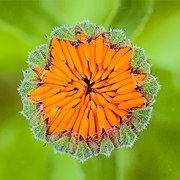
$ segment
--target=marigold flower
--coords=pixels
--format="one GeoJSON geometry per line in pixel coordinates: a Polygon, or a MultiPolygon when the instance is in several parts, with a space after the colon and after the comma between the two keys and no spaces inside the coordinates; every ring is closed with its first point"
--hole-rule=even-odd
{"type": "Polygon", "coordinates": [[[133,46],[120,29],[107,31],[101,26],[97,26],[86,20],[74,27],[65,26],[54,29],[50,36],[48,44],[42,45],[34,51],[30,52],[27,63],[29,67],[24,73],[24,78],[19,88],[23,103],[23,115],[30,121],[35,137],[44,141],[52,143],[57,151],[69,153],[82,161],[84,161],[93,155],[104,154],[108,157],[114,148],[125,147],[131,147],[136,139],[137,133],[145,128],[149,120],[155,96],[159,88],[158,82],[156,81],[155,77],[150,74],[150,66],[147,62],[145,54],[143,49],[133,46]]]}

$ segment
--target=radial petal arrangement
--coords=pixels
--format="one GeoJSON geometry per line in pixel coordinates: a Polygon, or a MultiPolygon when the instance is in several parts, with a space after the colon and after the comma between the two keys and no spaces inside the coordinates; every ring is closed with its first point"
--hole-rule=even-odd
{"type": "Polygon", "coordinates": [[[132,45],[129,40],[125,37],[121,30],[115,30],[107,31],[101,26],[97,26],[87,21],[85,21],[74,27],[62,27],[54,29],[50,36],[48,45],[44,45],[30,53],[28,60],[29,67],[24,73],[25,77],[19,88],[23,103],[23,114],[30,120],[33,132],[38,139],[52,143],[57,151],[69,153],[82,161],[84,161],[93,155],[104,154],[109,156],[113,148],[117,148],[125,146],[132,146],[136,138],[137,133],[143,129],[148,122],[155,96],[159,88],[157,81],[150,73],[149,67],[143,50],[132,45]]]}

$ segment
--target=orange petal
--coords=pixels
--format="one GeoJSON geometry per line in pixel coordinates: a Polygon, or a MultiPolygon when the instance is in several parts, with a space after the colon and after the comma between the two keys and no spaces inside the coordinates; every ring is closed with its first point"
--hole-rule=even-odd
{"type": "Polygon", "coordinates": [[[132,92],[130,93],[118,95],[112,99],[116,101],[123,100],[128,100],[140,97],[143,95],[139,92],[132,92]]]}
{"type": "Polygon", "coordinates": [[[65,116],[68,114],[70,109],[67,109],[63,110],[63,108],[58,116],[50,126],[49,125],[48,131],[50,134],[54,134],[58,132],[56,129],[65,116]]]}
{"type": "Polygon", "coordinates": [[[88,76],[88,61],[87,61],[83,52],[83,48],[82,50],[83,45],[80,44],[77,48],[78,48],[79,57],[80,57],[81,64],[83,68],[83,70],[82,70],[84,74],[84,75],[88,76]]]}
{"type": "Polygon", "coordinates": [[[69,67],[71,70],[74,70],[74,66],[73,59],[72,60],[73,56],[72,58],[67,47],[67,45],[66,41],[62,40],[60,40],[60,45],[61,43],[62,49],[63,51],[69,67]]]}
{"type": "Polygon", "coordinates": [[[101,106],[97,105],[97,116],[100,128],[103,129],[104,128],[106,130],[111,127],[105,115],[103,108],[101,106]]]}
{"type": "Polygon", "coordinates": [[[81,65],[79,57],[75,46],[71,45],[69,41],[66,41],[67,45],[67,49],[68,48],[73,61],[73,63],[80,74],[82,74],[82,65],[81,65]]]}
{"type": "Polygon", "coordinates": [[[79,130],[79,135],[81,135],[84,139],[85,140],[86,140],[88,132],[88,127],[89,121],[88,116],[87,118],[90,108],[90,103],[88,103],[88,106],[85,111],[82,119],[81,122],[79,130]]]}
{"type": "Polygon", "coordinates": [[[95,55],[95,47],[96,45],[94,40],[93,39],[90,43],[90,62],[89,60],[90,71],[93,73],[94,72],[96,68],[95,55]]]}
{"type": "Polygon", "coordinates": [[[93,136],[92,137],[95,135],[96,129],[95,122],[95,118],[92,110],[90,110],[89,115],[89,131],[88,129],[89,134],[88,132],[89,136],[93,136]]]}
{"type": "MultiPolygon", "coordinates": [[[[49,90],[47,90],[49,91],[44,93],[37,95],[39,94],[35,95],[31,95],[30,93],[29,97],[31,100],[40,101],[41,101],[50,97],[51,97],[57,93],[60,92],[60,89],[56,88],[57,89],[54,88],[49,90]]],[[[34,92],[36,90],[35,88],[34,92]]]]}
{"type": "Polygon", "coordinates": [[[128,84],[118,89],[117,92],[119,94],[125,94],[130,93],[134,91],[136,87],[136,85],[133,81],[133,83],[128,84]]]}
{"type": "Polygon", "coordinates": [[[103,106],[106,106],[108,103],[106,100],[101,94],[97,93],[95,94],[97,98],[99,103],[103,106]]]}
{"type": "Polygon", "coordinates": [[[96,38],[95,42],[96,40],[96,45],[95,52],[96,52],[95,55],[96,53],[95,59],[98,66],[102,61],[103,55],[103,45],[104,39],[102,35],[100,35],[96,38]]]}
{"type": "Polygon", "coordinates": [[[116,71],[119,69],[123,68],[126,64],[129,64],[132,57],[133,51],[132,49],[128,51],[118,62],[115,66],[114,69],[116,71]]]}
{"type": "Polygon", "coordinates": [[[116,83],[126,79],[132,76],[130,71],[126,71],[122,73],[117,75],[118,76],[116,76],[112,78],[108,79],[108,83],[113,84],[111,83],[116,83]]]}
{"type": "Polygon", "coordinates": [[[67,82],[71,82],[71,79],[62,71],[53,65],[52,64],[50,71],[51,72],[56,75],[60,77],[61,78],[65,79],[67,82]]]}
{"type": "Polygon", "coordinates": [[[105,79],[110,75],[112,71],[105,70],[102,75],[101,80],[104,80],[105,79]]]}
{"type": "Polygon", "coordinates": [[[124,102],[118,105],[118,108],[121,109],[127,109],[132,108],[139,107],[146,103],[147,103],[147,102],[146,98],[142,97],[138,97],[140,98],[137,98],[130,100],[124,102]]]}
{"type": "Polygon", "coordinates": [[[77,39],[80,41],[85,43],[87,39],[86,35],[84,33],[80,32],[79,31],[76,35],[77,39]]]}
{"type": "Polygon", "coordinates": [[[28,96],[37,96],[47,92],[49,89],[50,91],[50,87],[48,86],[42,85],[34,89],[30,92],[29,91],[28,96]]]}
{"type": "Polygon", "coordinates": [[[66,59],[62,50],[62,48],[58,39],[57,38],[53,38],[51,44],[52,42],[52,46],[57,54],[60,58],[60,61],[61,59],[64,63],[66,60],[66,59]]]}
{"type": "Polygon", "coordinates": [[[116,52],[114,49],[110,49],[109,46],[104,60],[103,62],[103,66],[105,70],[109,65],[113,57],[116,52]]]}
{"type": "Polygon", "coordinates": [[[69,121],[73,116],[75,112],[75,108],[71,108],[70,110],[69,108],[69,111],[65,117],[64,115],[64,117],[53,132],[54,133],[61,132],[59,131],[66,130],[65,128],[67,125],[69,121]]]}
{"type": "Polygon", "coordinates": [[[72,131],[74,124],[78,116],[80,108],[80,105],[77,105],[75,109],[75,112],[73,116],[71,116],[73,117],[69,119],[68,123],[65,128],[66,130],[71,131],[72,131]]]}
{"type": "Polygon", "coordinates": [[[111,90],[116,90],[126,85],[127,84],[134,82],[132,81],[134,80],[130,77],[131,78],[128,78],[122,81],[112,84],[109,88],[111,90]]]}
{"type": "Polygon", "coordinates": [[[123,118],[127,113],[125,110],[118,109],[115,105],[111,104],[109,104],[106,106],[119,116],[123,118]]]}
{"type": "Polygon", "coordinates": [[[89,99],[89,95],[86,96],[86,97],[83,105],[79,112],[79,114],[73,127],[73,131],[72,129],[73,132],[77,132],[78,134],[79,130],[83,116],[88,104],[89,99]]]}
{"type": "Polygon", "coordinates": [[[112,112],[109,108],[105,107],[104,112],[105,110],[105,114],[107,119],[111,125],[112,126],[119,126],[120,122],[120,119],[117,118],[113,111],[112,112]]]}
{"type": "Polygon", "coordinates": [[[114,56],[111,61],[108,67],[108,70],[112,70],[114,68],[118,61],[120,61],[120,60],[123,56],[126,52],[127,54],[127,50],[128,52],[130,48],[128,47],[124,48],[123,48],[119,50],[118,51],[114,56]]]}

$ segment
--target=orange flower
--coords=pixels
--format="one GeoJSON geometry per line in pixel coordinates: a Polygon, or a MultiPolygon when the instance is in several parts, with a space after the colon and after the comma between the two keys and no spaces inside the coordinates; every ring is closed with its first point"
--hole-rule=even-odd
{"type": "MultiPolygon", "coordinates": [[[[146,71],[141,71],[139,67],[132,64],[138,63],[137,59],[133,63],[133,57],[135,57],[135,52],[136,48],[130,44],[124,45],[117,43],[112,44],[112,38],[109,32],[103,32],[91,37],[78,26],[74,28],[76,41],[69,40],[66,38],[62,38],[54,36],[51,39],[45,66],[41,67],[35,65],[32,69],[37,75],[36,81],[37,87],[28,92],[27,98],[36,105],[39,114],[42,118],[40,123],[46,122],[46,131],[45,135],[47,139],[51,137],[56,137],[54,141],[67,137],[69,141],[63,142],[66,146],[65,151],[76,156],[80,153],[79,158],[83,161],[93,154],[103,153],[109,155],[112,149],[110,146],[119,147],[121,144],[120,138],[124,136],[122,133],[126,131],[128,139],[128,129],[133,134],[137,132],[137,128],[133,122],[133,114],[138,109],[144,110],[148,107],[152,100],[148,95],[152,93],[142,91],[145,79],[152,79],[146,71]],[[73,151],[68,149],[68,142],[73,141],[75,147],[73,151]],[[110,149],[108,153],[103,148],[103,142],[108,144],[110,149]],[[85,154],[83,159],[82,154],[88,150],[90,155],[85,154]],[[78,149],[82,141],[84,147],[78,149]],[[120,126],[125,126],[129,129],[124,128],[120,126]]],[[[149,106],[148,113],[151,108],[149,106]]],[[[121,43],[126,40],[124,39],[121,43]]]]}

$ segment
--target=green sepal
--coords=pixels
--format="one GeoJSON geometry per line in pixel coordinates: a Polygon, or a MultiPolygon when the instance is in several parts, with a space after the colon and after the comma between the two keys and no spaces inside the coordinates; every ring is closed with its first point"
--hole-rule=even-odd
{"type": "Polygon", "coordinates": [[[21,81],[21,83],[18,89],[18,91],[20,94],[22,99],[25,97],[27,97],[27,94],[33,89],[37,87],[37,83],[34,82],[29,80],[23,79],[23,81],[21,81]]]}
{"type": "Polygon", "coordinates": [[[63,27],[54,28],[51,34],[50,35],[49,39],[49,43],[51,42],[52,38],[55,38],[67,40],[74,42],[77,42],[77,39],[75,35],[75,27],[73,26],[61,26],[63,27]]]}
{"type": "Polygon", "coordinates": [[[51,135],[47,134],[46,137],[47,142],[49,142],[53,144],[55,141],[59,140],[61,136],[60,137],[60,133],[55,133],[57,134],[49,134],[51,135]]]}
{"type": "Polygon", "coordinates": [[[46,122],[39,119],[37,119],[41,122],[37,125],[35,125],[31,126],[31,129],[33,133],[35,138],[39,140],[43,140],[41,141],[46,142],[46,122]]]}
{"type": "Polygon", "coordinates": [[[18,86],[18,91],[21,96],[22,100],[25,97],[27,97],[27,94],[33,89],[37,87],[37,83],[33,80],[35,80],[37,76],[36,73],[29,68],[27,68],[24,72],[23,70],[23,74],[24,78],[19,87],[18,86]]]}
{"type": "Polygon", "coordinates": [[[110,32],[110,43],[113,44],[118,44],[122,42],[122,40],[123,42],[126,37],[123,32],[122,30],[116,29],[111,29],[110,32]]]}
{"type": "Polygon", "coordinates": [[[80,23],[75,27],[77,33],[77,31],[80,31],[85,34],[87,38],[95,38],[101,34],[107,31],[106,30],[103,26],[96,26],[96,25],[92,23],[87,20],[88,21],[84,21],[80,23]]]}
{"type": "Polygon", "coordinates": [[[144,95],[148,100],[149,105],[152,105],[154,102],[155,101],[154,98],[157,94],[157,93],[160,88],[159,84],[155,77],[151,75],[149,75],[143,82],[142,88],[142,92],[144,95]]]}
{"type": "Polygon", "coordinates": [[[131,61],[131,65],[132,67],[136,67],[140,65],[138,64],[144,63],[142,62],[146,61],[147,57],[146,57],[144,49],[138,47],[134,47],[134,53],[131,61]]]}
{"type": "Polygon", "coordinates": [[[106,30],[103,26],[97,26],[89,21],[87,20],[85,21],[84,21],[80,23],[76,26],[76,31],[80,31],[79,30],[83,32],[86,36],[88,38],[94,38],[103,33],[107,31],[106,30]]]}
{"type": "Polygon", "coordinates": [[[121,147],[132,147],[136,139],[136,135],[130,127],[129,127],[124,123],[122,123],[120,129],[120,143],[121,147]]]}
{"type": "Polygon", "coordinates": [[[77,145],[76,141],[76,137],[72,134],[69,139],[68,144],[67,142],[66,153],[67,153],[71,155],[74,155],[76,153],[77,145]]]}
{"type": "Polygon", "coordinates": [[[106,29],[102,26],[96,26],[93,37],[96,37],[105,32],[106,32],[106,29]]]}
{"type": "Polygon", "coordinates": [[[37,78],[37,74],[30,68],[27,68],[24,72],[23,70],[23,75],[25,80],[30,81],[32,81],[36,79],[37,78]]]}
{"type": "Polygon", "coordinates": [[[78,145],[76,152],[75,157],[81,161],[82,162],[84,162],[88,159],[93,155],[91,150],[87,144],[84,140],[81,140],[78,145]]]}
{"type": "Polygon", "coordinates": [[[30,52],[28,58],[27,62],[30,68],[33,69],[39,67],[43,67],[43,69],[48,62],[49,48],[47,44],[44,44],[42,45],[38,48],[35,50],[30,52]]]}
{"type": "Polygon", "coordinates": [[[147,61],[147,56],[146,58],[145,50],[141,48],[137,47],[134,47],[134,51],[133,56],[131,60],[131,66],[140,73],[150,73],[150,65],[147,61]]]}
{"type": "Polygon", "coordinates": [[[63,153],[66,151],[67,144],[69,140],[69,137],[66,135],[61,137],[56,141],[55,141],[52,143],[55,149],[55,151],[63,153]]]}
{"type": "Polygon", "coordinates": [[[126,38],[125,33],[124,35],[123,30],[115,29],[111,29],[109,33],[109,34],[106,35],[106,39],[107,43],[112,44],[110,45],[115,45],[118,47],[116,48],[121,48],[129,46],[130,47],[132,46],[130,40],[126,38]]]}
{"type": "Polygon", "coordinates": [[[105,156],[109,157],[111,153],[114,148],[113,144],[110,139],[107,135],[104,135],[104,136],[101,141],[100,150],[100,154],[104,154],[105,156]]]}
{"type": "Polygon", "coordinates": [[[114,146],[114,148],[119,148],[120,146],[120,137],[119,128],[115,127],[114,126],[111,130],[112,135],[111,140],[114,146]]]}
{"type": "Polygon", "coordinates": [[[22,108],[21,114],[27,118],[27,119],[31,121],[32,120],[34,115],[38,113],[35,112],[37,112],[37,108],[36,104],[32,102],[32,101],[27,98],[25,98],[22,100],[23,106],[23,110],[22,108]]]}
{"type": "Polygon", "coordinates": [[[96,26],[96,25],[92,23],[87,20],[85,21],[84,21],[80,23],[76,26],[76,31],[81,31],[85,34],[87,38],[92,38],[94,35],[95,30],[96,26]]]}
{"type": "Polygon", "coordinates": [[[147,107],[147,108],[138,109],[133,111],[132,116],[132,117],[131,121],[138,132],[142,131],[148,124],[151,116],[152,109],[151,107],[147,107]]]}
{"type": "Polygon", "coordinates": [[[141,73],[150,73],[150,69],[151,67],[149,63],[145,62],[143,63],[142,64],[138,66],[138,72],[141,73]]]}
{"type": "Polygon", "coordinates": [[[90,148],[93,154],[93,155],[97,156],[98,155],[100,150],[98,142],[96,142],[96,141],[92,139],[88,141],[89,145],[90,148]]]}

